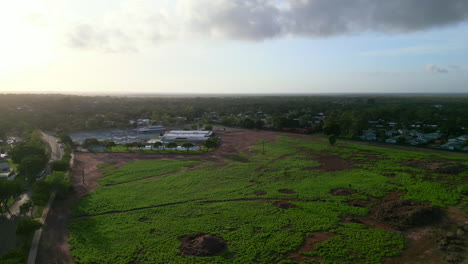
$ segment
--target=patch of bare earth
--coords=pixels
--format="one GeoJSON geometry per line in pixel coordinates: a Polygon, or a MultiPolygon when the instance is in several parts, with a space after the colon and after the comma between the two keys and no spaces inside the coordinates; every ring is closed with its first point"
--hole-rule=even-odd
{"type": "Polygon", "coordinates": [[[273,207],[274,206],[281,209],[288,209],[296,207],[296,205],[289,203],[288,203],[284,201],[277,201],[273,203],[273,207]]]}
{"type": "Polygon", "coordinates": [[[322,164],[317,168],[327,171],[339,171],[351,169],[353,168],[353,166],[340,157],[336,156],[330,156],[324,155],[316,158],[317,161],[322,164]]]}
{"type": "Polygon", "coordinates": [[[264,191],[255,191],[254,194],[258,196],[266,195],[268,193],[264,191]]]}
{"type": "Polygon", "coordinates": [[[447,160],[413,160],[409,161],[403,162],[403,165],[416,168],[425,170],[437,173],[446,174],[458,174],[464,172],[468,170],[468,166],[464,165],[460,162],[453,161],[447,160]]]}
{"type": "Polygon", "coordinates": [[[304,242],[302,246],[296,251],[291,253],[288,255],[288,259],[295,261],[299,263],[300,263],[306,260],[311,260],[313,259],[322,263],[323,259],[319,257],[313,257],[304,255],[301,253],[313,252],[317,252],[315,248],[316,245],[320,243],[325,241],[330,238],[336,236],[336,234],[329,233],[325,232],[314,232],[311,236],[307,237],[304,238],[304,242]]]}
{"type": "Polygon", "coordinates": [[[387,223],[399,230],[405,230],[409,228],[424,226],[438,223],[443,217],[443,213],[441,209],[431,206],[427,203],[418,202],[410,200],[394,200],[392,201],[383,202],[378,204],[374,207],[372,216],[373,218],[387,223]]]}
{"type": "Polygon", "coordinates": [[[278,192],[281,193],[288,194],[292,194],[296,193],[295,191],[288,189],[279,189],[278,192]]]}
{"type": "Polygon", "coordinates": [[[365,217],[343,216],[343,222],[348,223],[359,223],[364,224],[370,228],[377,228],[386,230],[392,232],[398,232],[405,236],[405,248],[399,256],[388,258],[385,260],[385,264],[433,264],[456,263],[467,263],[468,259],[464,258],[466,254],[465,250],[467,243],[468,222],[464,223],[468,218],[466,212],[456,207],[450,207],[445,212],[441,209],[430,205],[429,203],[417,202],[409,200],[400,199],[401,193],[396,192],[392,192],[381,198],[370,198],[366,200],[348,201],[349,206],[365,207],[369,209],[369,215],[365,217]]]}
{"type": "Polygon", "coordinates": [[[349,196],[353,194],[357,193],[357,191],[353,189],[347,188],[339,188],[331,190],[331,194],[337,196],[349,196]]]}
{"type": "Polygon", "coordinates": [[[200,234],[185,236],[179,239],[181,243],[180,249],[181,253],[185,256],[215,256],[220,254],[227,249],[227,244],[225,240],[219,237],[209,235],[202,233],[198,233],[200,234]]]}

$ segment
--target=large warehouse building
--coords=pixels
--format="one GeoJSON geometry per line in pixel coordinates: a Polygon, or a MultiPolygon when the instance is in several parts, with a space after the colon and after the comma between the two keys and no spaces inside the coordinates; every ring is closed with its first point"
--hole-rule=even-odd
{"type": "Polygon", "coordinates": [[[184,130],[174,130],[168,132],[163,136],[163,140],[165,143],[170,142],[189,142],[197,144],[201,144],[202,143],[214,135],[212,131],[184,130]]]}

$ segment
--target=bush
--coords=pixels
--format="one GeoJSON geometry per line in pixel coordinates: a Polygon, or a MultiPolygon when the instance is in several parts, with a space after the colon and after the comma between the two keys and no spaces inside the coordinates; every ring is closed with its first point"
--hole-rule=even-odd
{"type": "Polygon", "coordinates": [[[17,248],[10,250],[1,257],[0,258],[0,263],[5,264],[23,264],[27,262],[27,255],[21,249],[17,248]]]}
{"type": "Polygon", "coordinates": [[[25,218],[23,219],[22,219],[17,223],[16,234],[21,235],[27,236],[30,235],[42,227],[42,224],[38,221],[31,218],[25,218]]]}
{"type": "Polygon", "coordinates": [[[52,166],[52,170],[55,171],[68,171],[70,168],[69,161],[67,161],[67,159],[63,158],[65,159],[54,161],[53,160],[52,166]]]}

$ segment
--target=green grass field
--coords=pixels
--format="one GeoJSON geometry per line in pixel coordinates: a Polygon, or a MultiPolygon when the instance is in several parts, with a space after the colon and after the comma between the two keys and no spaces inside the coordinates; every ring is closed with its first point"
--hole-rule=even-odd
{"type": "MultiPolygon", "coordinates": [[[[402,165],[405,161],[420,160],[447,159],[466,164],[467,158],[439,154],[415,152],[345,143],[340,143],[336,146],[329,146],[325,140],[279,137],[278,141],[265,144],[265,152],[240,153],[228,158],[225,164],[207,163],[200,164],[200,160],[184,161],[133,161],[120,168],[107,164],[100,166],[105,177],[100,180],[101,185],[116,184],[112,186],[102,186],[81,199],[73,212],[73,217],[79,217],[69,223],[71,252],[76,261],[82,263],[296,263],[288,258],[290,253],[298,250],[304,242],[305,237],[312,236],[314,232],[328,232],[336,235],[317,245],[315,252],[302,253],[309,257],[302,263],[317,263],[312,257],[323,259],[323,263],[382,263],[384,257],[398,255],[404,246],[404,238],[398,234],[378,229],[371,229],[361,224],[346,224],[341,221],[343,216],[366,216],[369,211],[365,208],[348,206],[347,201],[383,196],[390,191],[404,192],[404,198],[430,202],[434,205],[442,207],[457,204],[461,199],[464,188],[459,188],[466,180],[466,172],[447,177],[430,171],[402,165]],[[180,236],[204,233],[218,236],[227,240],[228,248],[221,256],[205,257],[182,256],[180,252],[180,236]],[[351,168],[335,171],[322,169],[322,164],[318,161],[320,157],[342,158],[351,168]],[[335,188],[350,187],[358,192],[350,196],[335,196],[330,193],[335,188]],[[283,210],[272,205],[276,201],[284,201],[296,207],[283,210]],[[198,166],[182,173],[167,173],[194,166],[198,166]],[[278,192],[286,188],[290,193],[278,192]]],[[[262,150],[260,145],[252,149],[262,150]]]]}

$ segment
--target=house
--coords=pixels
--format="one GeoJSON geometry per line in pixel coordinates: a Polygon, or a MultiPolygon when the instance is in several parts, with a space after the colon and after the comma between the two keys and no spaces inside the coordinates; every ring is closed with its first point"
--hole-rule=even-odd
{"type": "Polygon", "coordinates": [[[449,138],[448,142],[440,146],[440,148],[451,150],[463,150],[467,147],[468,135],[464,135],[456,138],[450,139],[449,138]]]}
{"type": "Polygon", "coordinates": [[[385,135],[391,137],[399,133],[398,132],[398,131],[391,129],[393,130],[387,130],[385,131],[385,135]]]}
{"type": "Polygon", "coordinates": [[[0,159],[0,178],[5,178],[9,177],[12,171],[9,164],[7,160],[2,159],[1,161],[0,159]]]}
{"type": "Polygon", "coordinates": [[[366,140],[377,140],[376,131],[372,129],[367,129],[369,130],[363,130],[361,137],[361,139],[366,140]]]}

